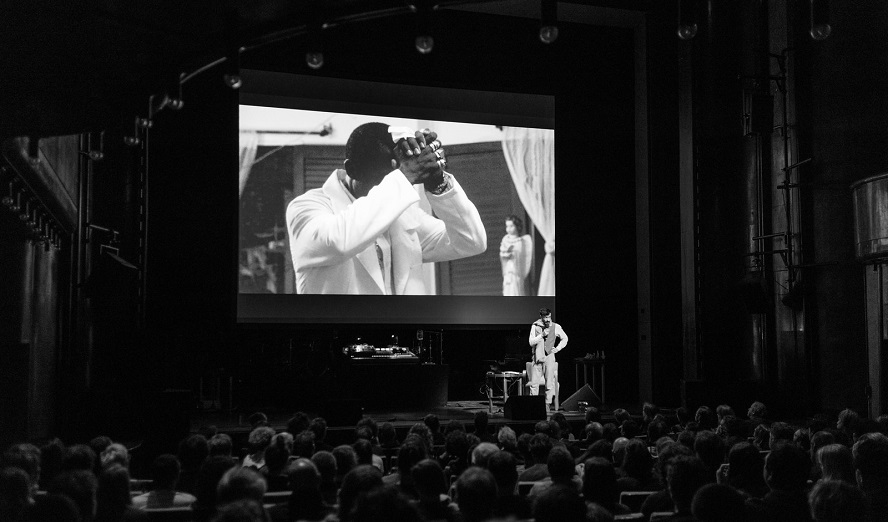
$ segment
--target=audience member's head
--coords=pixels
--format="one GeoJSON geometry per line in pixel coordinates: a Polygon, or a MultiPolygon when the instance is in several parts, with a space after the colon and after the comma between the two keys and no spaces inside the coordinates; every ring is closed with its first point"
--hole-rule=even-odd
{"type": "Polygon", "coordinates": [[[310,421],[308,429],[314,434],[315,438],[315,443],[320,444],[324,442],[326,437],[327,429],[327,424],[326,420],[322,417],[317,417],[310,421]]]}
{"type": "Polygon", "coordinates": [[[714,481],[715,472],[724,461],[725,453],[724,441],[716,434],[710,431],[699,431],[695,439],[694,451],[711,473],[714,481]]]}
{"type": "Polygon", "coordinates": [[[499,451],[491,455],[488,461],[488,469],[493,475],[496,482],[498,495],[502,497],[513,496],[516,492],[518,477],[516,460],[513,454],[507,451],[499,451]]]}
{"type": "Polygon", "coordinates": [[[288,454],[292,454],[293,451],[294,441],[295,440],[294,435],[285,431],[277,433],[273,436],[271,440],[270,445],[280,444],[282,440],[283,447],[285,447],[288,454]]]}
{"type": "Polygon", "coordinates": [[[846,408],[840,412],[838,418],[836,426],[838,430],[842,431],[851,436],[856,433],[857,425],[860,419],[859,415],[853,410],[846,408]]]}
{"type": "Polygon", "coordinates": [[[432,454],[434,447],[434,437],[431,431],[425,423],[414,423],[407,434],[413,434],[418,435],[425,447],[427,453],[432,454]]]}
{"type": "Polygon", "coordinates": [[[611,462],[605,459],[598,457],[594,457],[585,461],[583,475],[583,494],[586,502],[593,502],[601,505],[610,510],[613,510],[618,501],[620,492],[617,483],[617,478],[616,471],[611,462]]]}
{"type": "Polygon", "coordinates": [[[96,519],[101,520],[121,520],[127,507],[132,505],[130,490],[130,477],[126,468],[118,464],[112,464],[104,468],[98,479],[96,503],[96,519]]]}
{"type": "Polygon", "coordinates": [[[294,435],[293,448],[292,454],[299,457],[309,458],[315,453],[314,433],[309,430],[305,430],[294,435]]]}
{"type": "Polygon", "coordinates": [[[487,468],[487,462],[490,456],[500,450],[495,444],[487,442],[482,442],[472,450],[471,460],[471,464],[477,466],[484,468],[487,468]]]}
{"type": "Polygon", "coordinates": [[[116,464],[124,467],[128,469],[130,459],[128,449],[123,444],[117,443],[112,443],[100,454],[100,460],[102,467],[107,467],[116,464]]]}
{"type": "Polygon", "coordinates": [[[476,467],[469,467],[458,478],[456,484],[456,501],[464,518],[465,522],[478,522],[491,518],[496,504],[497,492],[496,482],[492,474],[489,470],[476,467]]]}
{"type": "Polygon", "coordinates": [[[570,425],[567,420],[565,415],[561,412],[555,412],[551,417],[551,421],[553,421],[558,425],[560,433],[561,438],[565,439],[569,439],[571,433],[571,429],[570,425]]]}
{"type": "Polygon", "coordinates": [[[755,420],[759,422],[767,417],[767,409],[764,403],[757,401],[751,404],[747,412],[747,417],[751,420],[755,420]]]}
{"type": "Polygon", "coordinates": [[[660,413],[660,410],[658,406],[650,402],[644,402],[642,408],[642,412],[643,422],[648,423],[652,421],[654,417],[660,413]]]}
{"type": "Polygon", "coordinates": [[[433,414],[427,414],[423,419],[424,423],[434,435],[440,433],[441,429],[440,421],[437,415],[433,414]]]}
{"type": "Polygon", "coordinates": [[[342,522],[349,522],[352,509],[357,499],[361,494],[383,486],[382,473],[376,468],[369,465],[359,465],[346,474],[342,481],[338,494],[339,512],[339,520],[342,522]]]}
{"type": "Polygon", "coordinates": [[[198,428],[197,433],[203,436],[208,440],[214,436],[218,433],[218,427],[214,425],[202,425],[198,428]]]}
{"type": "Polygon", "coordinates": [[[239,499],[220,506],[213,522],[270,522],[270,517],[260,501],[248,498],[246,499],[239,499]]]}
{"type": "Polygon", "coordinates": [[[211,456],[224,456],[228,457],[232,456],[233,442],[230,436],[224,433],[219,433],[208,439],[208,454],[211,456]]]}
{"type": "Polygon", "coordinates": [[[648,424],[647,433],[647,439],[649,443],[653,443],[662,437],[669,435],[669,427],[666,422],[658,420],[653,420],[648,424]]]}
{"type": "Polygon", "coordinates": [[[525,462],[526,467],[530,467],[533,463],[533,458],[530,452],[530,441],[534,435],[525,432],[520,435],[517,440],[518,448],[519,453],[525,462]]]}
{"type": "Polygon", "coordinates": [[[268,416],[261,412],[254,412],[247,417],[247,420],[250,425],[252,430],[258,427],[268,426],[268,416]]]}
{"type": "Polygon", "coordinates": [[[725,485],[711,483],[701,487],[693,497],[691,510],[695,519],[700,522],[743,522],[747,520],[746,516],[744,499],[742,495],[734,489],[725,485]]]}
{"type": "Polygon", "coordinates": [[[354,451],[357,459],[357,464],[373,464],[373,448],[369,439],[359,438],[351,445],[354,451]]]}
{"type": "Polygon", "coordinates": [[[383,487],[374,489],[359,496],[352,511],[351,518],[352,522],[375,522],[383,520],[394,522],[424,522],[423,518],[410,500],[396,489],[383,487]]]}
{"type": "Polygon", "coordinates": [[[728,460],[729,467],[728,476],[729,485],[752,496],[756,496],[756,492],[763,494],[768,490],[763,476],[764,462],[761,452],[751,443],[743,442],[734,445],[729,451],[728,460]]]}
{"type": "Polygon", "coordinates": [[[292,492],[288,502],[288,512],[289,520],[315,520],[326,514],[321,491],[321,480],[319,472],[313,463],[308,458],[298,458],[291,463],[287,471],[289,487],[292,492]]]}
{"type": "MultiPolygon", "coordinates": [[[[570,483],[575,475],[576,471],[574,460],[569,450],[564,445],[557,445],[552,448],[547,459],[547,468],[551,479],[553,483],[570,483]]],[[[645,447],[645,452],[650,456],[645,447]]]]}
{"type": "Polygon", "coordinates": [[[176,456],[169,454],[162,454],[155,458],[151,466],[151,476],[153,489],[158,490],[175,490],[180,475],[181,467],[179,460],[176,456]]]}
{"type": "Polygon", "coordinates": [[[613,451],[613,446],[611,442],[605,439],[601,439],[591,444],[586,451],[586,458],[599,457],[613,463],[614,454],[613,451]]]}
{"type": "Polygon", "coordinates": [[[667,478],[668,490],[672,499],[676,512],[680,514],[690,514],[692,501],[697,490],[711,481],[705,465],[698,457],[675,456],[667,466],[667,478]]]}
{"type": "Polygon", "coordinates": [[[768,427],[763,424],[759,424],[754,428],[753,435],[754,443],[760,450],[765,451],[769,450],[770,438],[770,431],[768,427]]]}
{"type": "Polygon", "coordinates": [[[613,456],[613,462],[617,464],[617,465],[621,465],[624,459],[626,446],[628,445],[629,439],[625,437],[620,437],[614,441],[612,446],[613,456]]]}
{"type": "Polygon", "coordinates": [[[589,522],[614,522],[615,518],[611,512],[599,504],[593,503],[587,504],[586,519],[589,522]]]}
{"type": "Polygon", "coordinates": [[[221,455],[211,455],[204,462],[198,472],[195,484],[194,493],[196,499],[194,508],[211,511],[214,509],[217,503],[217,487],[222,477],[225,473],[236,465],[234,459],[229,456],[221,455]]]}
{"type": "Polygon", "coordinates": [[[394,426],[388,422],[383,422],[378,429],[378,438],[381,445],[385,447],[397,447],[399,444],[394,426]]]}
{"type": "Polygon", "coordinates": [[[113,442],[110,437],[106,436],[97,436],[90,440],[87,444],[93,451],[97,455],[101,455],[102,452],[113,442]]]}
{"type": "Polygon", "coordinates": [[[861,521],[866,520],[866,502],[862,492],[852,484],[841,480],[823,480],[814,485],[808,497],[811,517],[816,522],[832,522],[861,521]]]}
{"type": "Polygon", "coordinates": [[[623,422],[631,419],[630,413],[626,409],[618,408],[613,411],[613,416],[615,420],[615,425],[622,425],[623,422]]]}
{"type": "Polygon", "coordinates": [[[768,447],[771,448],[777,443],[782,442],[792,442],[795,431],[793,427],[784,422],[773,422],[770,427],[770,431],[768,447]]]}
{"type": "Polygon", "coordinates": [[[311,460],[320,474],[322,485],[331,485],[336,483],[337,469],[336,459],[331,452],[325,451],[320,451],[311,456],[311,460]]]}
{"type": "Polygon", "coordinates": [[[349,445],[339,445],[333,449],[332,454],[336,461],[336,476],[338,477],[337,482],[341,481],[341,478],[357,465],[357,455],[353,448],[349,445]]]}
{"type": "Polygon", "coordinates": [[[297,411],[287,422],[287,427],[286,431],[295,436],[300,433],[308,429],[310,422],[308,415],[301,411],[297,411]]]}
{"type": "Polygon", "coordinates": [[[455,419],[451,419],[447,424],[444,429],[445,436],[453,431],[465,431],[465,427],[462,422],[455,419]]]}
{"type": "Polygon", "coordinates": [[[836,442],[835,437],[831,432],[825,431],[818,431],[811,434],[810,445],[810,449],[809,453],[812,457],[812,461],[815,461],[816,454],[819,449],[825,446],[836,442]]]}
{"type": "Polygon", "coordinates": [[[18,521],[22,520],[25,510],[29,506],[31,497],[31,480],[27,473],[22,469],[18,467],[5,467],[0,470],[0,520],[18,521]]]}
{"type": "Polygon", "coordinates": [[[795,431],[793,437],[792,442],[803,450],[803,451],[810,452],[810,436],[807,430],[799,428],[795,431]]]}
{"type": "MultiPolygon", "coordinates": [[[[61,472],[52,480],[48,492],[52,495],[64,495],[73,500],[80,514],[80,520],[86,522],[93,520],[95,513],[95,505],[98,486],[97,480],[92,471],[83,469],[72,469],[61,472]]],[[[93,451],[84,445],[91,452],[93,451]]]]}
{"type": "Polygon", "coordinates": [[[440,500],[440,495],[446,493],[447,489],[447,480],[441,467],[435,459],[425,459],[414,465],[411,471],[411,475],[417,495],[421,501],[436,502],[440,500]]]}
{"type": "Polygon", "coordinates": [[[696,438],[696,432],[689,430],[684,430],[678,433],[677,442],[683,445],[692,450],[693,450],[696,438]]]}
{"type": "Polygon", "coordinates": [[[40,489],[44,490],[48,489],[48,485],[57,473],[62,470],[62,465],[66,451],[64,445],[59,438],[53,438],[40,446],[40,467],[41,471],[40,476],[40,489]]]}
{"type": "Polygon", "coordinates": [[[716,408],[716,412],[717,418],[720,421],[725,417],[729,415],[731,416],[735,416],[735,413],[732,407],[726,404],[721,404],[716,408]]]}
{"type": "Polygon", "coordinates": [[[234,467],[225,472],[221,478],[217,487],[217,504],[221,506],[230,503],[241,500],[253,500],[261,504],[264,496],[267,490],[267,484],[266,480],[261,473],[250,467],[234,467]]]}
{"type": "Polygon", "coordinates": [[[765,479],[772,491],[797,492],[805,489],[810,472],[811,463],[807,454],[802,450],[790,442],[778,442],[771,450],[765,460],[765,479]]]}
{"type": "Polygon", "coordinates": [[[593,422],[601,423],[601,414],[597,407],[588,406],[585,412],[585,423],[587,424],[593,422]]]}
{"type": "Polygon", "coordinates": [[[851,449],[846,446],[839,444],[829,444],[819,449],[816,454],[815,462],[820,468],[822,480],[843,480],[852,484],[856,484],[856,478],[851,449]]]}
{"type": "Polygon", "coordinates": [[[97,457],[95,453],[89,446],[82,444],[76,444],[66,448],[65,455],[62,465],[62,469],[67,471],[74,470],[82,470],[93,471],[97,457]]]}
{"type": "Polygon", "coordinates": [[[700,406],[695,413],[695,419],[701,430],[714,430],[717,425],[717,418],[714,412],[707,406],[700,406]]]}
{"type": "Polygon", "coordinates": [[[638,439],[632,439],[627,444],[624,451],[624,455],[621,468],[625,476],[635,479],[642,483],[650,482],[653,464],[653,459],[645,443],[638,439]]]}
{"type": "Polygon", "coordinates": [[[533,458],[534,464],[544,464],[547,462],[548,456],[553,446],[551,438],[544,434],[538,433],[533,436],[529,442],[529,446],[530,452],[533,458]]]}
{"type": "Polygon", "coordinates": [[[667,486],[667,465],[674,457],[681,456],[694,456],[694,451],[684,445],[677,442],[670,442],[658,448],[658,458],[656,464],[657,473],[661,484],[665,487],[667,486]]]}
{"type": "Polygon", "coordinates": [[[181,441],[178,448],[178,457],[183,470],[193,471],[197,471],[209,453],[208,442],[203,435],[196,434],[192,434],[181,441]]]}
{"type": "Polygon", "coordinates": [[[450,458],[459,460],[466,462],[468,458],[469,445],[467,437],[465,432],[460,430],[454,430],[447,434],[445,440],[445,450],[450,458]]]}
{"type": "Polygon", "coordinates": [[[868,434],[861,437],[854,445],[852,449],[853,460],[858,484],[864,492],[888,487],[888,437],[881,434],[868,434]]]}
{"type": "Polygon", "coordinates": [[[289,461],[290,456],[290,452],[287,447],[285,438],[273,438],[271,443],[265,451],[265,463],[267,467],[267,472],[268,476],[275,476],[282,475],[289,461]]]}
{"type": "Polygon", "coordinates": [[[554,484],[541,493],[534,503],[533,513],[535,522],[585,522],[587,508],[576,487],[565,484],[554,484]]]}
{"type": "Polygon", "coordinates": [[[618,438],[620,437],[620,430],[618,426],[614,423],[607,423],[603,425],[603,437],[607,440],[612,443],[618,438]]]}
{"type": "Polygon", "coordinates": [[[626,438],[631,439],[635,437],[640,434],[640,429],[638,425],[635,421],[630,419],[622,422],[620,428],[621,436],[626,438]]]}
{"type": "Polygon", "coordinates": [[[687,423],[690,418],[689,413],[686,408],[680,407],[675,410],[675,415],[679,426],[684,427],[687,423]]]}
{"type": "Polygon", "coordinates": [[[15,467],[25,472],[28,478],[30,496],[38,490],[41,474],[41,450],[34,445],[26,443],[11,445],[0,457],[0,468],[5,467],[15,467]]]}
{"type": "Polygon", "coordinates": [[[264,452],[270,443],[272,438],[275,434],[274,429],[267,426],[259,426],[252,430],[248,438],[249,451],[254,454],[264,452]]]}
{"type": "Polygon", "coordinates": [[[513,453],[517,453],[518,449],[518,444],[516,434],[514,430],[508,426],[504,426],[497,432],[497,440],[500,448],[513,453]]]}
{"type": "Polygon", "coordinates": [[[371,434],[370,438],[371,442],[375,442],[377,438],[378,432],[378,425],[375,420],[369,417],[365,417],[358,421],[356,425],[356,429],[364,427],[370,430],[371,434]]]}
{"type": "Polygon", "coordinates": [[[411,469],[418,463],[428,457],[428,453],[425,446],[425,443],[419,435],[413,434],[409,434],[405,439],[398,451],[398,472],[401,476],[402,481],[407,480],[409,483],[411,469]]]}
{"type": "Polygon", "coordinates": [[[591,444],[597,441],[602,439],[604,436],[604,430],[602,425],[598,422],[594,422],[587,423],[583,430],[584,432],[583,440],[588,444],[591,444]]]}

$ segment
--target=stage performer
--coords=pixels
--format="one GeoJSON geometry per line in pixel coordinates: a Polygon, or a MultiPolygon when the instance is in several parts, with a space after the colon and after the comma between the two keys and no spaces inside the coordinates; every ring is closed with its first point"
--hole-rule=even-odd
{"type": "Polygon", "coordinates": [[[509,215],[505,220],[506,235],[502,239],[500,247],[500,255],[503,279],[503,296],[526,296],[526,279],[529,273],[532,258],[533,248],[531,236],[523,233],[523,224],[520,218],[514,215],[509,215]]]}
{"type": "Polygon", "coordinates": [[[539,310],[540,319],[532,324],[528,342],[533,349],[533,363],[531,367],[531,373],[528,377],[528,385],[531,395],[537,395],[539,391],[539,385],[545,384],[547,408],[552,408],[556,391],[557,377],[557,362],[555,354],[565,348],[568,343],[568,336],[560,325],[552,321],[551,310],[547,308],[543,308],[539,310]]]}
{"type": "Polygon", "coordinates": [[[361,125],[352,132],[346,144],[346,158],[342,169],[335,170],[321,188],[311,190],[290,202],[286,214],[297,294],[423,295],[428,293],[422,277],[422,263],[447,261],[479,254],[486,250],[486,232],[478,211],[452,175],[444,171],[446,158],[435,133],[426,129],[413,133],[381,123],[375,122],[361,125]],[[423,184],[434,216],[419,208],[420,197],[413,184],[423,184]]]}

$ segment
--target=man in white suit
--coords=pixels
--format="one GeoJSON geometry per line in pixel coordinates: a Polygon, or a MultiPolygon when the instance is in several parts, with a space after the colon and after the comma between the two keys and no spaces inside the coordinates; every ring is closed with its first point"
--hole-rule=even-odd
{"type": "Polygon", "coordinates": [[[286,215],[298,294],[424,295],[428,293],[422,278],[422,263],[446,261],[475,255],[486,251],[486,232],[477,210],[452,175],[443,171],[447,161],[434,132],[418,131],[407,139],[393,138],[389,127],[382,123],[367,123],[356,128],[347,141],[344,168],[335,170],[321,188],[311,190],[290,202],[286,215]],[[422,183],[435,217],[419,208],[420,197],[412,185],[422,183]]]}

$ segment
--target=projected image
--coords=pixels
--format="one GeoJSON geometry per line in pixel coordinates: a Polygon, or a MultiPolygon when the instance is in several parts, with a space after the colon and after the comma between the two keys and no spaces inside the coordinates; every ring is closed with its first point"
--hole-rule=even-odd
{"type": "Polygon", "coordinates": [[[244,294],[519,296],[551,296],[555,295],[554,267],[554,130],[316,111],[249,105],[240,105],[240,132],[239,293],[244,294]]]}

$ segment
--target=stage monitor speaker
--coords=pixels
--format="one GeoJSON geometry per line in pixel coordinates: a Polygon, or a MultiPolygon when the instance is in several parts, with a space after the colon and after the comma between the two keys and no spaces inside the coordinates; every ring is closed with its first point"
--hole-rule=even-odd
{"type": "Polygon", "coordinates": [[[505,404],[504,413],[505,418],[511,420],[546,420],[547,416],[547,410],[544,395],[528,395],[520,396],[514,395],[509,397],[505,404]]]}
{"type": "Polygon", "coordinates": [[[601,400],[590,386],[586,384],[565,400],[561,402],[561,406],[564,411],[578,411],[578,404],[581,400],[587,402],[589,406],[600,408],[602,404],[601,400]]]}

